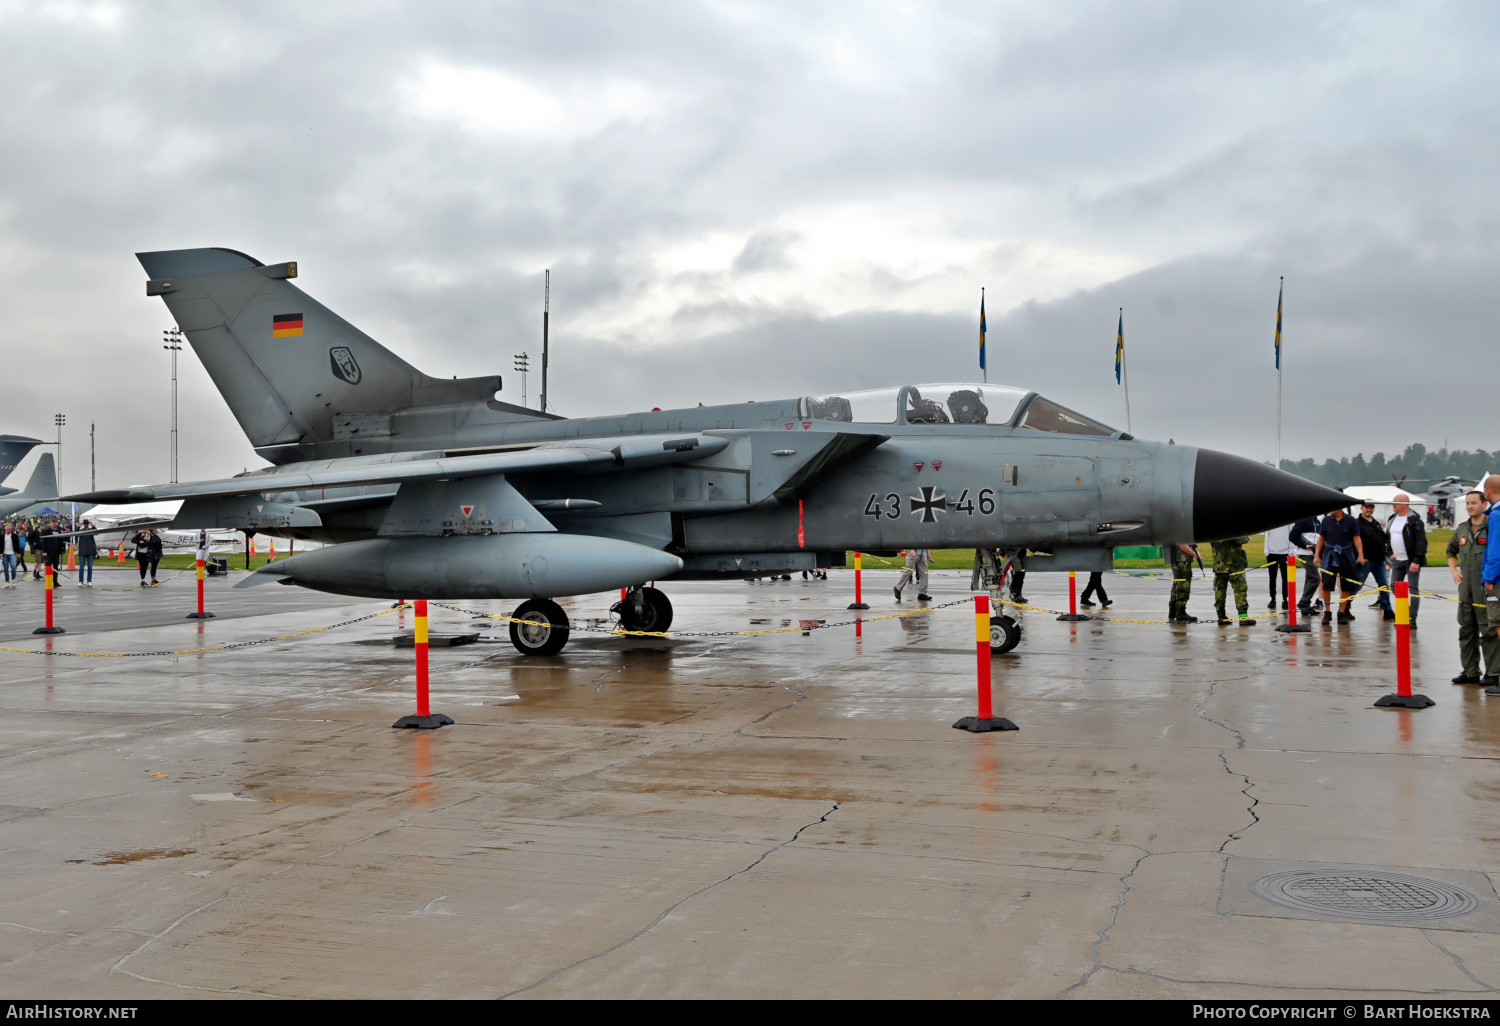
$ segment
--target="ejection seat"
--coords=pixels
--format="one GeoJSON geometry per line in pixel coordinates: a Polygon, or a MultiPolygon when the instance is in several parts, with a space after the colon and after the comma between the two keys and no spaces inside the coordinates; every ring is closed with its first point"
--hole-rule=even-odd
{"type": "Polygon", "coordinates": [[[948,406],[955,424],[986,424],[989,411],[978,392],[971,389],[960,389],[951,393],[948,400],[948,406]]]}
{"type": "Polygon", "coordinates": [[[915,387],[907,388],[907,409],[905,419],[908,424],[948,424],[950,420],[941,403],[923,398],[915,387]]]}

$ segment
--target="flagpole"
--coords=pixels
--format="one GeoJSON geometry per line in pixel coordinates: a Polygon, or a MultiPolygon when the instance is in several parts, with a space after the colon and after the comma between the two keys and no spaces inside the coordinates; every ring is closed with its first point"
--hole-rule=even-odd
{"type": "Polygon", "coordinates": [[[986,348],[987,344],[985,319],[984,314],[984,296],[985,290],[982,286],[981,293],[981,351],[983,382],[987,384],[987,353],[986,348]]]}
{"type": "MultiPolygon", "coordinates": [[[[1127,416],[1127,433],[1133,434],[1129,398],[1128,375],[1128,353],[1122,344],[1120,355],[1127,416]]],[[[1120,308],[1121,337],[1123,338],[1123,308],[1120,308]]]]}
{"type": "Polygon", "coordinates": [[[1284,276],[1282,275],[1278,298],[1276,359],[1277,365],[1276,445],[1276,469],[1280,470],[1282,461],[1282,353],[1283,341],[1281,336],[1282,332],[1282,301],[1284,294],[1284,276]]]}

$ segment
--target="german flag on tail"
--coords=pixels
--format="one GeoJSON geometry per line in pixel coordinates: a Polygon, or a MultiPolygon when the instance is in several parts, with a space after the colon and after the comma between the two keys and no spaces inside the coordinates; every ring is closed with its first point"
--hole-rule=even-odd
{"type": "Polygon", "coordinates": [[[303,313],[298,313],[273,315],[273,329],[272,333],[274,338],[284,338],[300,336],[303,334],[303,313]]]}

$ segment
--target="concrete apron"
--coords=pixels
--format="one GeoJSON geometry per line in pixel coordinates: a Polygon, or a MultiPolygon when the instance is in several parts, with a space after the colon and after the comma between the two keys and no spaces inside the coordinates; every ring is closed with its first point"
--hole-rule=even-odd
{"type": "MultiPolygon", "coordinates": [[[[1446,682],[1458,672],[1453,605],[1428,599],[1413,644],[1415,685],[1440,703],[1421,712],[1371,708],[1395,684],[1391,630],[1360,600],[1354,625],[1292,637],[1257,628],[1060,622],[1029,612],[1020,648],[994,660],[995,713],[1017,721],[1019,733],[970,735],[949,725],[974,711],[973,616],[963,608],[831,629],[744,639],[625,639],[577,633],[559,658],[527,661],[503,641],[432,651],[432,708],[459,721],[436,732],[389,729],[412,704],[412,653],[393,647],[396,613],[302,640],[195,656],[91,660],[0,653],[4,889],[0,889],[0,985],[27,996],[601,996],[1219,997],[1485,995],[1500,984],[1494,869],[1500,701],[1446,682]],[[1471,913],[1432,921],[1352,920],[1279,906],[1249,889],[1272,874],[1339,870],[1360,881],[1391,873],[1450,882],[1480,902],[1471,913]]],[[[134,596],[59,590],[57,651],[135,651],[275,636],[380,610],[283,587],[233,592],[210,589],[216,621],[173,623],[168,586],[134,596]]],[[[683,630],[741,630],[850,619],[851,575],[834,571],[830,581],[663,585],[683,630]]],[[[1108,577],[1114,616],[1161,619],[1167,584],[1108,577]]],[[[15,637],[41,607],[39,589],[0,592],[15,637]]],[[[1065,608],[1066,576],[1034,574],[1025,583],[1034,605],[1065,608]]],[[[576,622],[603,617],[613,594],[566,602],[576,622]]],[[[967,596],[967,574],[935,574],[936,602],[967,596]]],[[[875,616],[893,607],[885,574],[869,572],[875,616]]],[[[433,631],[469,630],[472,618],[434,607],[433,631]]],[[[1211,616],[1211,589],[1197,584],[1191,611],[1211,616]]],[[[1354,902],[1373,884],[1338,884],[1354,902]]],[[[507,614],[512,603],[464,603],[507,614]]]]}

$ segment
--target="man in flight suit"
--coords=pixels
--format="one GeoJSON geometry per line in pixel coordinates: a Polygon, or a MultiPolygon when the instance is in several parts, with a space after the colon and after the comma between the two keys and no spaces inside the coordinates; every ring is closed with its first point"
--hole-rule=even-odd
{"type": "Polygon", "coordinates": [[[1458,620],[1462,673],[1451,681],[1455,684],[1500,685],[1500,635],[1488,622],[1484,592],[1480,584],[1488,535],[1488,526],[1483,493],[1471,490],[1465,499],[1470,518],[1457,526],[1447,545],[1447,562],[1458,589],[1458,620]],[[1481,678],[1481,650],[1486,674],[1481,678]]]}
{"type": "Polygon", "coordinates": [[[929,581],[930,550],[922,549],[907,550],[905,562],[906,567],[893,591],[896,599],[900,602],[902,590],[916,577],[919,601],[930,601],[931,597],[927,592],[929,581]]]}
{"type": "Polygon", "coordinates": [[[1246,576],[1249,561],[1243,546],[1250,541],[1248,537],[1213,542],[1214,588],[1215,606],[1219,625],[1224,626],[1233,623],[1226,615],[1225,605],[1229,586],[1233,586],[1236,604],[1241,626],[1253,626],[1256,622],[1249,617],[1246,576]]]}
{"type": "Polygon", "coordinates": [[[1185,543],[1168,547],[1173,576],[1173,583],[1169,605],[1168,622],[1186,624],[1198,622],[1197,618],[1188,614],[1186,609],[1191,587],[1191,572],[1194,561],[1198,556],[1196,548],[1185,543]]]}

